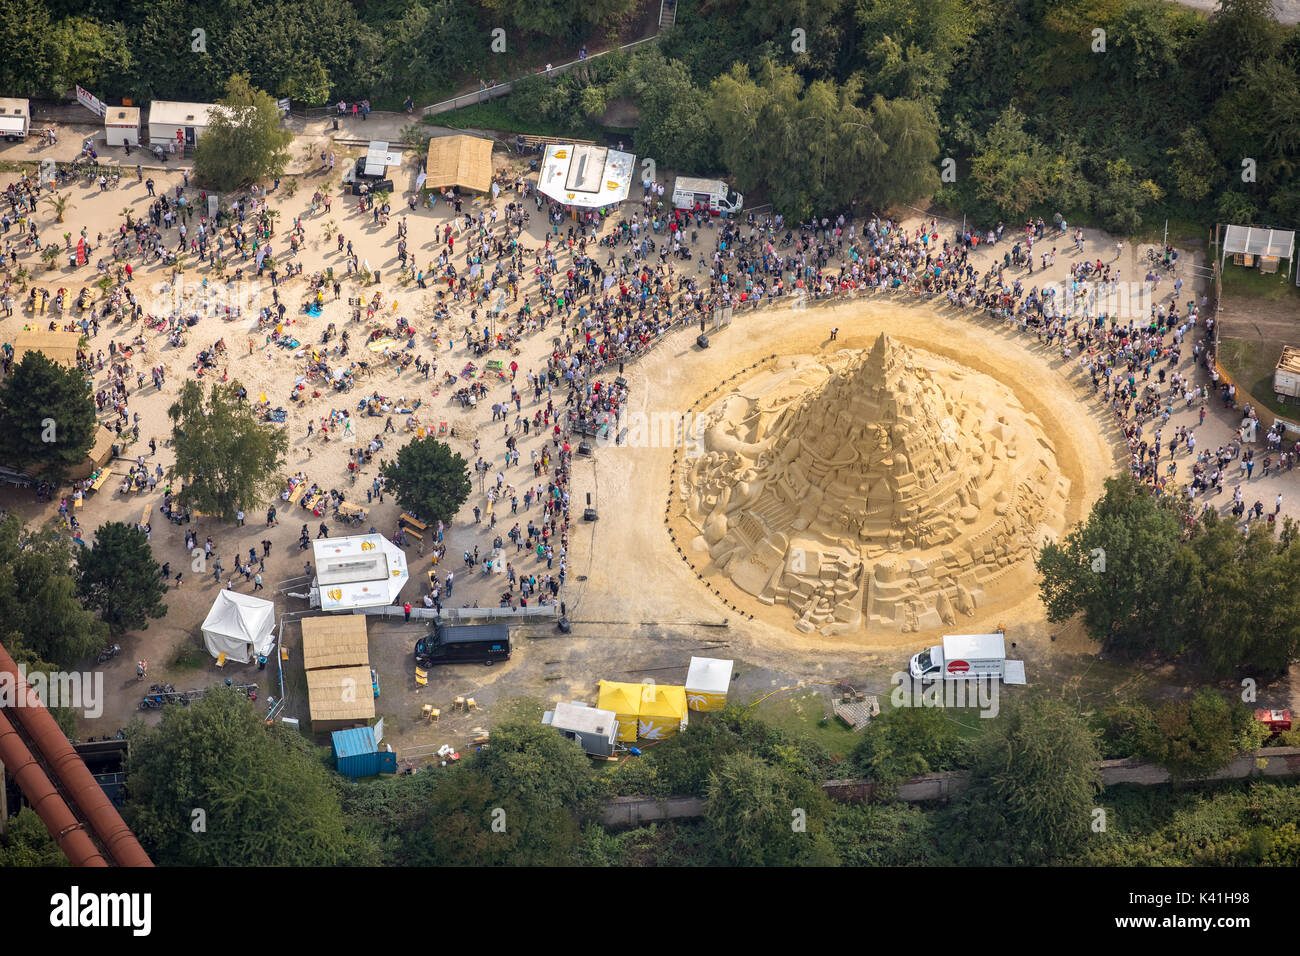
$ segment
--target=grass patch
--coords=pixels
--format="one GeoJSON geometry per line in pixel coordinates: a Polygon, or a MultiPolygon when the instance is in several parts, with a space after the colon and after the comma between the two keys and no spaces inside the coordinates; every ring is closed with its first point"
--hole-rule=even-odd
{"type": "Polygon", "coordinates": [[[203,668],[211,658],[204,647],[195,639],[188,638],[178,646],[170,663],[170,667],[182,671],[191,671],[203,668]]]}
{"type": "Polygon", "coordinates": [[[1277,400],[1273,385],[1274,374],[1284,343],[1277,341],[1259,341],[1235,339],[1224,337],[1219,342],[1218,361],[1231,377],[1253,396],[1260,403],[1275,413],[1294,419],[1300,412],[1296,406],[1285,404],[1277,400]]]}
{"type": "Polygon", "coordinates": [[[1222,282],[1224,298],[1237,295],[1271,301],[1280,301],[1290,299],[1300,300],[1300,290],[1294,283],[1294,278],[1288,278],[1280,268],[1277,274],[1266,274],[1255,268],[1245,268],[1228,262],[1223,267],[1222,282]]]}
{"type": "Polygon", "coordinates": [[[827,692],[812,690],[789,696],[778,695],[758,706],[763,721],[795,737],[813,741],[823,747],[833,756],[846,757],[859,740],[859,735],[848,728],[834,716],[827,692]],[[823,718],[828,715],[830,719],[823,723],[823,718]]]}

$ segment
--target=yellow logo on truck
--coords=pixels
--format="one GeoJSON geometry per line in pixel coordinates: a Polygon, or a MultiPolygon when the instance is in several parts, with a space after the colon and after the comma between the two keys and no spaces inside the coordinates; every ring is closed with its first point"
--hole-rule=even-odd
{"type": "Polygon", "coordinates": [[[362,542],[361,547],[362,551],[374,550],[376,546],[373,542],[362,542]]]}
{"type": "Polygon", "coordinates": [[[342,589],[332,589],[327,592],[329,599],[336,601],[340,601],[342,597],[342,589]]]}

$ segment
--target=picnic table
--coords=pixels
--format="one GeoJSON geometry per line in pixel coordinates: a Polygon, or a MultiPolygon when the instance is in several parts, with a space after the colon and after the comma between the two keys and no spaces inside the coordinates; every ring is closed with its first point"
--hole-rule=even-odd
{"type": "Polygon", "coordinates": [[[111,476],[111,471],[107,468],[103,468],[100,472],[97,478],[95,478],[90,487],[91,490],[97,492],[108,480],[111,476]]]}
{"type": "Polygon", "coordinates": [[[297,503],[306,491],[307,486],[305,482],[300,482],[293,490],[288,499],[288,501],[291,506],[297,503]]]}

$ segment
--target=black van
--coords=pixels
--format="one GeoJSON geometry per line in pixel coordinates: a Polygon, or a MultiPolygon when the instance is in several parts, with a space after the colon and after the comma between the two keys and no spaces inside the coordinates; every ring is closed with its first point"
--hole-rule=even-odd
{"type": "Polygon", "coordinates": [[[509,660],[512,652],[509,629],[506,625],[463,625],[449,626],[437,625],[435,633],[420,639],[415,646],[415,661],[418,666],[427,667],[437,664],[468,663],[482,663],[489,666],[497,661],[509,660]]]}

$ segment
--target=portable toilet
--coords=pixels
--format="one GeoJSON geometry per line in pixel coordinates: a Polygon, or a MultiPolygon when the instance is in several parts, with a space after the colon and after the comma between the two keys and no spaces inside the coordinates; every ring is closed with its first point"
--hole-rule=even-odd
{"type": "Polygon", "coordinates": [[[638,737],[651,740],[663,739],[684,730],[687,724],[687,704],[685,687],[647,684],[641,686],[641,695],[637,729],[638,737]]]}
{"type": "Polygon", "coordinates": [[[697,711],[712,711],[721,710],[725,707],[734,667],[733,661],[698,657],[691,657],[685,687],[689,709],[697,711]]]}
{"type": "Polygon", "coordinates": [[[542,722],[553,727],[568,739],[576,741],[588,756],[607,759],[613,756],[619,733],[619,723],[614,712],[591,707],[581,702],[557,702],[555,709],[544,714],[542,722]]]}
{"type": "Polygon", "coordinates": [[[105,115],[105,129],[107,146],[122,146],[128,143],[133,146],[138,146],[140,141],[140,108],[125,106],[108,106],[105,115]]]}
{"type": "Polygon", "coordinates": [[[597,707],[602,710],[611,711],[615,714],[618,725],[618,740],[622,742],[634,742],[637,736],[637,724],[643,685],[605,681],[600,680],[597,707]]]}

